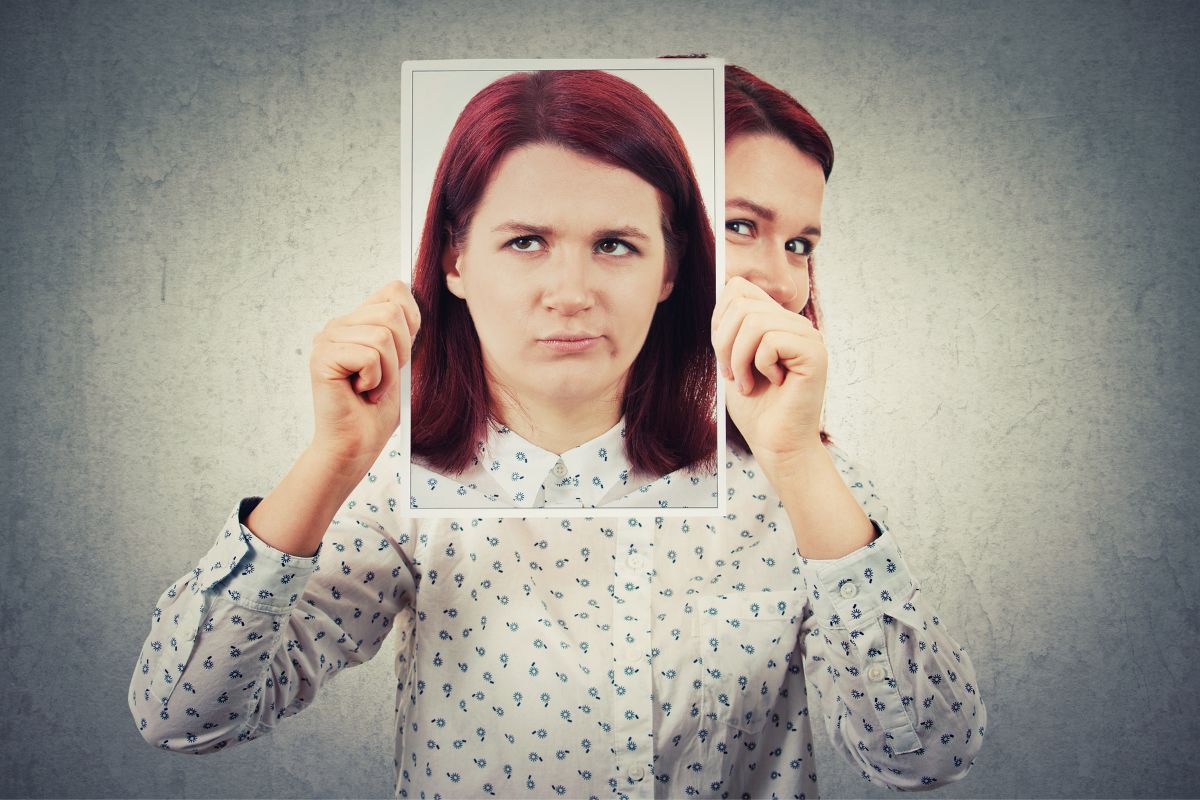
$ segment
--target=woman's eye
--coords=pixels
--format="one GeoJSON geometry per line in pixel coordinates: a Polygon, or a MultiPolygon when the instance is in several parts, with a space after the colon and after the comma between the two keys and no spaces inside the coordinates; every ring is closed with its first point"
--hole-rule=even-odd
{"type": "Polygon", "coordinates": [[[632,246],[622,240],[614,239],[606,239],[597,243],[595,250],[601,254],[613,256],[622,256],[637,252],[632,246]]]}
{"type": "Polygon", "coordinates": [[[785,249],[790,252],[803,256],[808,256],[812,254],[813,250],[813,245],[809,240],[802,238],[796,238],[788,241],[785,245],[785,249]]]}
{"type": "Polygon", "coordinates": [[[508,242],[506,246],[511,249],[520,252],[532,252],[544,249],[542,241],[537,237],[518,237],[508,242]]]}
{"type": "Polygon", "coordinates": [[[727,230],[741,236],[749,236],[753,234],[753,226],[749,222],[741,220],[726,221],[725,226],[727,230]]]}

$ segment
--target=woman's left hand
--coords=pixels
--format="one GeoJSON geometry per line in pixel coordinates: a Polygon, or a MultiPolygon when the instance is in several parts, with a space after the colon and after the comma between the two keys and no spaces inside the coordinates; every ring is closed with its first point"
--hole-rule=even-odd
{"type": "Polygon", "coordinates": [[[741,431],[759,463],[766,467],[821,448],[820,424],[829,358],[821,335],[804,316],[787,310],[760,288],[743,277],[730,278],[717,301],[712,322],[712,340],[720,373],[726,380],[726,404],[730,416],[741,431]]]}

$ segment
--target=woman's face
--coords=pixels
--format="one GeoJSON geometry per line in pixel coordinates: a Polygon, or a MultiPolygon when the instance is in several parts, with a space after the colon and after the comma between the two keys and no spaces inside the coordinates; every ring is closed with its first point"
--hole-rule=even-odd
{"type": "Polygon", "coordinates": [[[756,284],[787,309],[800,313],[809,301],[808,260],[820,237],[820,221],[825,182],[823,170],[818,162],[781,137],[769,134],[747,134],[734,139],[726,144],[726,278],[741,276],[756,284]]]}
{"type": "Polygon", "coordinates": [[[512,150],[499,163],[474,213],[462,249],[447,255],[444,264],[448,289],[467,304],[481,343],[484,363],[492,390],[505,390],[519,402],[535,406],[621,401],[627,372],[642,347],[657,305],[668,297],[673,285],[666,261],[658,191],[636,175],[553,145],[535,144],[512,150]]]}

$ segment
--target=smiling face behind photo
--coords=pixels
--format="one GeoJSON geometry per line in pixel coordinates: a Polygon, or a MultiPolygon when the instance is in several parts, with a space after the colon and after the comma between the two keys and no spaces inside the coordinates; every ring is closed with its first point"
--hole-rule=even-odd
{"type": "Polygon", "coordinates": [[[755,133],[736,137],[726,146],[726,277],[741,276],[762,288],[777,302],[794,313],[801,313],[810,299],[810,259],[821,235],[821,212],[826,182],[820,163],[781,136],[767,133],[755,133]]]}

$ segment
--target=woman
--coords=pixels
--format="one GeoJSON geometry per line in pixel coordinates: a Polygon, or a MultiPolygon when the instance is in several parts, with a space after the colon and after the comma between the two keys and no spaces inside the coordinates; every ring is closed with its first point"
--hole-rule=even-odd
{"type": "MultiPolygon", "coordinates": [[[[823,128],[794,98],[743,69],[726,66],[726,258],[728,281],[714,311],[713,336],[720,372],[727,382],[727,408],[735,427],[730,437],[738,453],[753,452],[749,461],[765,472],[782,505],[806,569],[809,603],[801,626],[806,673],[817,689],[827,733],[865,780],[903,789],[933,788],[964,777],[978,751],[986,726],[986,710],[978,695],[970,660],[923,603],[882,517],[885,512],[870,481],[862,479],[820,425],[828,356],[820,336],[813,253],[820,239],[824,188],[833,166],[833,146],[823,128]]],[[[750,784],[752,797],[791,790],[761,776],[750,784]]],[[[801,791],[816,795],[815,774],[809,773],[801,791]]],[[[798,723],[804,741],[809,737],[806,724],[798,723]]]]}
{"type": "MultiPolygon", "coordinates": [[[[729,387],[729,412],[750,446],[726,452],[730,514],[714,524],[683,520],[415,520],[391,510],[406,488],[392,483],[385,453],[363,480],[353,467],[340,478],[346,495],[303,515],[282,502],[247,526],[234,516],[211,553],[163,597],[134,678],[130,705],[147,741],[168,749],[204,753],[253,738],[309,704],[327,678],[376,654],[393,626],[400,628],[397,645],[396,794],[453,796],[816,795],[806,678],[817,688],[830,735],[868,780],[908,789],[934,786],[963,777],[977,751],[985,723],[969,660],[924,604],[886,525],[884,507],[839,450],[823,446],[818,422],[826,359],[796,277],[808,273],[828,164],[804,146],[804,131],[821,130],[789,96],[732,69],[727,88],[731,112],[745,96],[757,128],[729,126],[727,211],[732,277],[713,313],[713,344],[729,387]],[[769,173],[748,184],[731,173],[766,165],[769,173]],[[313,571],[318,542],[323,566],[313,571]]],[[[378,316],[402,355],[416,322],[415,305],[396,285],[384,290],[404,316],[378,316]]],[[[300,497],[315,468],[299,465],[254,513],[276,497],[300,497]]],[[[390,392],[370,376],[354,386],[372,395],[390,392]]]]}
{"type": "Polygon", "coordinates": [[[706,212],[683,144],[671,121],[641,90],[616,76],[598,71],[546,71],[512,75],[493,82],[473,98],[455,124],[439,162],[414,271],[414,293],[427,331],[413,351],[413,452],[422,470],[413,470],[412,508],[478,507],[715,506],[715,368],[707,330],[714,293],[714,246],[706,212]],[[684,468],[695,468],[696,483],[655,480],[684,468]],[[627,451],[630,471],[597,453],[627,451]]]}

